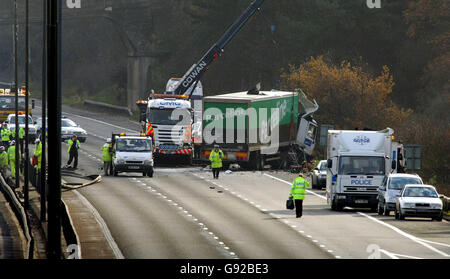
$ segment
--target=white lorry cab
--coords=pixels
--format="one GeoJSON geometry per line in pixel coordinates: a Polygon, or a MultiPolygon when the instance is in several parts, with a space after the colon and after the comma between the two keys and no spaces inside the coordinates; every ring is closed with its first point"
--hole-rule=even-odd
{"type": "Polygon", "coordinates": [[[377,198],[379,185],[381,185],[385,176],[391,172],[393,164],[391,158],[393,129],[389,128],[381,131],[337,130],[329,130],[327,142],[327,168],[326,191],[327,201],[333,210],[341,210],[346,206],[376,209],[378,204],[377,198]]]}
{"type": "Polygon", "coordinates": [[[147,118],[146,121],[151,124],[154,130],[154,138],[155,156],[160,157],[168,156],[169,155],[182,156],[190,160],[192,155],[192,135],[191,137],[192,113],[191,103],[189,100],[167,97],[163,98],[149,99],[146,114],[147,118]]]}
{"type": "Polygon", "coordinates": [[[113,175],[116,176],[121,172],[139,172],[146,176],[152,177],[154,170],[153,149],[151,137],[143,135],[128,135],[124,133],[120,134],[112,134],[112,150],[113,154],[112,167],[113,175]]]}

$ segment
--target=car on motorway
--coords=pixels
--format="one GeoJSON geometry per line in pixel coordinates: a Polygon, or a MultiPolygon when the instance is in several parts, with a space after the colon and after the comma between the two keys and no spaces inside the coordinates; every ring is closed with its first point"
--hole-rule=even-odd
{"type": "MultiPolygon", "coordinates": [[[[64,141],[69,139],[75,134],[80,142],[84,142],[87,140],[88,134],[87,132],[72,120],[68,118],[64,115],[61,119],[61,139],[64,141]]],[[[35,127],[38,132],[39,135],[41,130],[42,124],[42,118],[38,118],[35,123],[35,127]]],[[[46,125],[48,125],[48,119],[46,119],[46,125]]]]}
{"type": "Polygon", "coordinates": [[[311,173],[311,177],[312,189],[321,189],[321,188],[326,186],[327,166],[327,160],[321,160],[311,173]]]}
{"type": "Polygon", "coordinates": [[[443,215],[443,204],[440,198],[444,196],[438,194],[435,188],[431,185],[417,184],[409,184],[405,185],[396,202],[395,213],[395,219],[403,220],[407,217],[425,217],[432,218],[432,220],[442,221],[443,215]]]}
{"type": "Polygon", "coordinates": [[[389,216],[390,212],[394,211],[396,203],[397,197],[403,189],[406,184],[423,184],[422,178],[416,174],[394,173],[396,174],[390,174],[385,177],[381,185],[378,190],[378,207],[377,211],[379,215],[383,215],[389,216]]]}
{"type": "MultiPolygon", "coordinates": [[[[30,142],[34,143],[34,141],[36,138],[36,130],[33,124],[33,120],[31,116],[28,116],[28,135],[30,142]]],[[[13,131],[16,125],[15,114],[9,114],[5,122],[3,123],[7,124],[7,128],[12,131],[13,131]]],[[[19,114],[18,117],[19,126],[25,130],[25,126],[26,124],[25,120],[27,115],[19,114]]]]}

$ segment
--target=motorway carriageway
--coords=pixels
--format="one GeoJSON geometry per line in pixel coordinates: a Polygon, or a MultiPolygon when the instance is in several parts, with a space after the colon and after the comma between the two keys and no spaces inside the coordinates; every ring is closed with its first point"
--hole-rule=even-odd
{"type": "MultiPolygon", "coordinates": [[[[268,171],[221,173],[220,180],[213,180],[211,173],[198,167],[166,165],[155,168],[154,178],[143,177],[140,173],[124,173],[117,177],[103,177],[102,182],[76,191],[95,208],[110,236],[110,245],[116,249],[116,258],[171,258],[186,259],[203,258],[248,258],[252,259],[289,258],[297,259],[336,258],[374,258],[395,259],[450,258],[450,225],[447,221],[439,222],[420,219],[395,220],[393,216],[379,216],[372,212],[347,208],[342,212],[331,211],[326,203],[324,191],[308,191],[304,205],[304,217],[295,219],[295,212],[285,209],[285,203],[294,174],[268,171]]],[[[64,106],[64,114],[75,121],[89,133],[88,141],[80,146],[78,174],[88,174],[102,173],[101,147],[112,132],[138,132],[139,124],[123,117],[91,112],[64,106]]],[[[62,144],[63,166],[67,159],[67,145],[62,144]]],[[[39,107],[33,113],[40,114],[39,107]]]]}

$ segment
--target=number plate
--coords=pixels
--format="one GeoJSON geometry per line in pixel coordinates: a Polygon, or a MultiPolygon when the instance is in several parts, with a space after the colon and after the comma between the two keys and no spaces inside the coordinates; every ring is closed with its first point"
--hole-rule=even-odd
{"type": "Polygon", "coordinates": [[[359,204],[363,204],[368,203],[368,200],[355,200],[355,203],[359,204]]]}
{"type": "Polygon", "coordinates": [[[140,169],[140,167],[138,166],[128,166],[128,169],[140,169]]]}
{"type": "Polygon", "coordinates": [[[163,150],[175,150],[179,148],[175,145],[160,145],[160,149],[163,150]]]}

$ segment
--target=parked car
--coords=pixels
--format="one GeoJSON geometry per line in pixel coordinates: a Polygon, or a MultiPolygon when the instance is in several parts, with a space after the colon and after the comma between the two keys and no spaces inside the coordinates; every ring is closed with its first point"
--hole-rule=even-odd
{"type": "Polygon", "coordinates": [[[326,182],[327,168],[326,170],[327,165],[327,161],[325,160],[321,160],[318,164],[313,170],[311,174],[312,188],[313,189],[321,189],[321,188],[326,186],[326,182]]]}
{"type": "Polygon", "coordinates": [[[395,211],[395,218],[398,219],[403,220],[407,217],[425,217],[432,218],[432,220],[442,221],[443,215],[443,205],[441,199],[442,195],[438,195],[437,191],[433,186],[421,184],[419,185],[407,184],[402,191],[397,200],[395,211]]]}
{"type": "MultiPolygon", "coordinates": [[[[33,124],[33,120],[31,116],[28,116],[28,137],[31,143],[34,143],[34,141],[36,137],[36,130],[33,124]]],[[[9,114],[6,121],[3,123],[7,124],[7,128],[12,131],[13,131],[16,125],[15,114],[9,114]]],[[[25,120],[26,115],[20,114],[18,118],[19,126],[25,130],[26,123],[25,120]]]]}
{"type": "MultiPolygon", "coordinates": [[[[78,138],[80,142],[85,142],[87,139],[88,135],[86,131],[73,121],[67,117],[63,116],[61,119],[61,138],[63,141],[71,138],[74,133],[78,138]]],[[[35,127],[38,132],[39,135],[41,130],[42,124],[42,118],[38,118],[35,123],[35,127]]],[[[46,118],[46,131],[48,131],[48,123],[46,118]]]]}
{"type": "Polygon", "coordinates": [[[422,180],[419,176],[415,174],[410,174],[398,173],[396,174],[391,174],[385,177],[381,185],[378,190],[378,214],[381,215],[384,213],[384,215],[389,216],[390,212],[394,211],[396,203],[397,197],[403,189],[406,184],[423,184],[422,180]]]}

